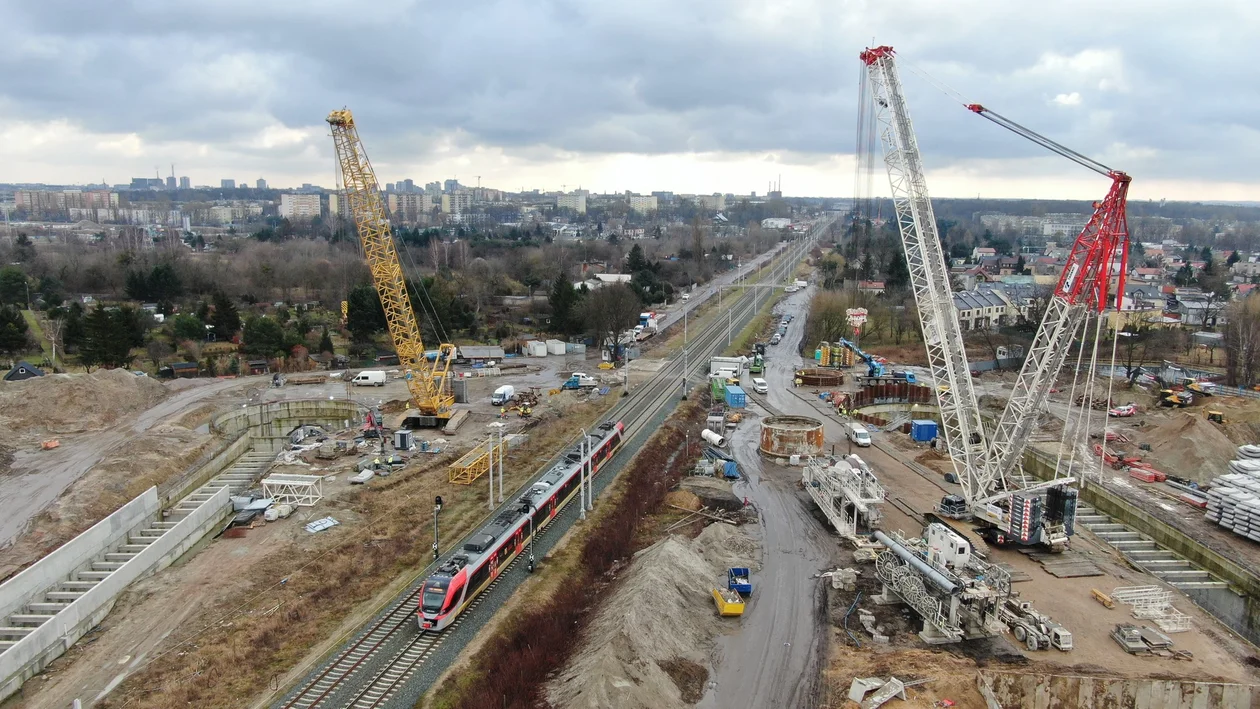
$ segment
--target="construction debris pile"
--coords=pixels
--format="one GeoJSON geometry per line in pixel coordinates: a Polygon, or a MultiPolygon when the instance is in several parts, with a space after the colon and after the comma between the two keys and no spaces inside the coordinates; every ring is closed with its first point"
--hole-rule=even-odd
{"type": "Polygon", "coordinates": [[[1260,541],[1260,446],[1245,445],[1238,448],[1240,458],[1229,463],[1229,472],[1214,479],[1207,493],[1207,504],[1206,519],[1253,541],[1260,541]]]}
{"type": "Polygon", "coordinates": [[[86,374],[53,374],[5,384],[0,390],[0,431],[43,432],[65,434],[102,430],[149,408],[169,394],[167,388],[157,380],[122,369],[102,370],[86,374]]]}
{"type": "Polygon", "coordinates": [[[547,687],[547,701],[554,706],[596,706],[617,709],[684,709],[689,706],[671,675],[663,667],[680,660],[707,666],[707,652],[715,637],[729,627],[714,610],[712,588],[725,585],[728,567],[757,567],[758,546],[749,536],[734,526],[715,522],[707,527],[693,540],[672,535],[637,553],[594,619],[573,660],[547,687]]]}

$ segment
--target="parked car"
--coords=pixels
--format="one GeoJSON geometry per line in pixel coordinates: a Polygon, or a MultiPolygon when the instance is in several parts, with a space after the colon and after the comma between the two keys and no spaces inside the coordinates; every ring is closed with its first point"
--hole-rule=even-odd
{"type": "Polygon", "coordinates": [[[754,391],[759,394],[768,394],[768,384],[766,380],[762,378],[753,378],[752,381],[754,391]]]}
{"type": "Polygon", "coordinates": [[[776,332],[772,337],[770,341],[770,345],[778,345],[782,339],[782,335],[776,332]]]}

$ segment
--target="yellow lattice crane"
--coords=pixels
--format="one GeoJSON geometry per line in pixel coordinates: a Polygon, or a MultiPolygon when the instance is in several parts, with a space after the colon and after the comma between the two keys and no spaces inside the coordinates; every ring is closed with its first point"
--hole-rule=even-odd
{"type": "Polygon", "coordinates": [[[354,220],[375,285],[384,309],[389,331],[397,352],[413,402],[422,417],[420,424],[441,425],[451,416],[451,405],[455,402],[447,380],[456,347],[452,344],[440,344],[434,361],[427,360],[418,321],[412,307],[387,214],[374,173],[359,137],[352,114],[347,108],[330,113],[328,118],[344,185],[347,207],[354,220]]]}

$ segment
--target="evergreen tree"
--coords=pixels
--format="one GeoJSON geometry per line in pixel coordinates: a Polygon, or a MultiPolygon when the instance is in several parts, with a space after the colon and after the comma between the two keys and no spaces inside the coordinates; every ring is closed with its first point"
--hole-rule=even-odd
{"type": "Polygon", "coordinates": [[[319,351],[322,353],[327,353],[331,354],[334,353],[334,346],[327,327],[323,328],[321,339],[319,343],[319,351]]]}
{"type": "Polygon", "coordinates": [[[627,269],[629,273],[633,274],[650,269],[651,265],[644,256],[640,245],[635,244],[631,249],[627,257],[627,269]]]}
{"type": "Polygon", "coordinates": [[[565,334],[569,334],[575,324],[580,296],[562,272],[554,278],[551,292],[549,296],[549,301],[553,311],[552,330],[565,334]]]}
{"type": "Polygon", "coordinates": [[[66,308],[63,315],[65,323],[62,332],[62,345],[67,352],[76,352],[82,343],[85,337],[84,308],[79,302],[75,301],[66,308]]]}
{"type": "Polygon", "coordinates": [[[0,306],[0,352],[12,355],[25,351],[29,345],[28,326],[21,311],[17,307],[10,305],[0,306]]]}
{"type": "Polygon", "coordinates": [[[894,251],[885,271],[885,289],[888,291],[898,291],[904,289],[909,285],[910,277],[906,261],[903,252],[899,249],[894,251]]]}
{"type": "Polygon", "coordinates": [[[1226,260],[1226,265],[1231,267],[1240,261],[1241,257],[1238,251],[1234,250],[1226,260]]]}
{"type": "Polygon", "coordinates": [[[264,316],[256,316],[248,319],[244,327],[244,350],[248,353],[270,358],[285,354],[285,334],[281,325],[272,318],[264,316]]]}
{"type": "Polygon", "coordinates": [[[24,307],[27,301],[28,285],[26,273],[19,267],[10,265],[0,269],[0,304],[22,305],[24,307]]]}
{"type": "Polygon", "coordinates": [[[230,341],[241,328],[241,320],[237,307],[225,293],[219,291],[213,295],[213,312],[208,322],[214,327],[215,337],[220,341],[230,341]]]}
{"type": "Polygon", "coordinates": [[[205,340],[205,327],[203,322],[194,316],[185,314],[178,314],[172,320],[171,330],[174,338],[178,343],[187,340],[198,342],[205,340]]]}
{"type": "MultiPolygon", "coordinates": [[[[361,284],[350,291],[347,297],[347,321],[346,326],[355,342],[369,342],[373,335],[384,330],[387,324],[382,304],[374,287],[369,284],[361,284]]],[[[417,308],[415,312],[424,312],[417,308]]]]}

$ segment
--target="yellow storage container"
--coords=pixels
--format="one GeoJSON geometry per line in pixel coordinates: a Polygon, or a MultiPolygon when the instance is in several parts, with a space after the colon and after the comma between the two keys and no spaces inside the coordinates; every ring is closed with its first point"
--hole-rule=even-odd
{"type": "Polygon", "coordinates": [[[726,617],[737,616],[741,616],[744,611],[745,603],[738,593],[729,590],[717,588],[713,588],[712,593],[720,616],[726,617]]]}

